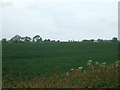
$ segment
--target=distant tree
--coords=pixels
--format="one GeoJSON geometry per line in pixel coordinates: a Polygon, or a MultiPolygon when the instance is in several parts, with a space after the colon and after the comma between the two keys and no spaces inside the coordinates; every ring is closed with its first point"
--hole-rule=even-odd
{"type": "Polygon", "coordinates": [[[23,37],[21,37],[21,42],[25,42],[25,38],[23,37]]]}
{"type": "Polygon", "coordinates": [[[30,42],[31,40],[31,38],[27,36],[24,37],[24,42],[30,42]]]}
{"type": "Polygon", "coordinates": [[[109,41],[108,39],[108,42],[112,42],[111,38],[109,41]]]}
{"type": "Polygon", "coordinates": [[[50,39],[45,39],[44,42],[50,42],[50,39]]]}
{"type": "Polygon", "coordinates": [[[68,42],[71,42],[71,40],[68,40],[68,42]]]}
{"type": "Polygon", "coordinates": [[[44,42],[47,42],[47,39],[45,39],[44,42]]]}
{"type": "Polygon", "coordinates": [[[42,42],[42,38],[38,35],[37,35],[33,37],[33,42],[42,42]]]}
{"type": "Polygon", "coordinates": [[[88,40],[84,39],[86,40],[82,40],[82,42],[88,42],[88,40]]]}
{"type": "Polygon", "coordinates": [[[50,41],[53,42],[55,42],[55,40],[50,41]]]}
{"type": "Polygon", "coordinates": [[[36,41],[38,42],[42,42],[42,38],[41,38],[36,41]]]}
{"type": "Polygon", "coordinates": [[[60,42],[60,40],[56,41],[59,42],[60,42]]]}
{"type": "Polygon", "coordinates": [[[96,40],[92,39],[88,41],[93,42],[96,40]]]}
{"type": "Polygon", "coordinates": [[[21,38],[21,36],[17,35],[11,38],[12,43],[13,42],[20,42],[21,38]]]}
{"type": "Polygon", "coordinates": [[[105,42],[111,42],[111,40],[102,40],[105,42]]]}
{"type": "Polygon", "coordinates": [[[68,42],[76,42],[78,41],[72,40],[68,40],[68,42]]]}
{"type": "Polygon", "coordinates": [[[7,42],[7,40],[8,39],[4,38],[3,37],[2,42],[7,42]]]}
{"type": "Polygon", "coordinates": [[[97,39],[98,43],[99,42],[105,41],[102,39],[97,39]]]}
{"type": "Polygon", "coordinates": [[[117,38],[115,37],[113,37],[112,40],[112,42],[117,42],[117,38]]]}
{"type": "Polygon", "coordinates": [[[52,40],[48,39],[48,43],[49,42],[52,40]]]}

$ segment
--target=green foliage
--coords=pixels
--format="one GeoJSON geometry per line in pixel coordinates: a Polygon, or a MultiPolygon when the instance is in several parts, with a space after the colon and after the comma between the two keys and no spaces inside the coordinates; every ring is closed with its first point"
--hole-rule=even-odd
{"type": "Polygon", "coordinates": [[[92,43],[94,42],[78,43],[75,42],[71,43],[64,43],[58,42],[60,43],[43,42],[45,43],[3,43],[2,57],[3,59],[3,80],[7,74],[10,73],[16,79],[18,79],[19,73],[21,73],[22,77],[25,78],[27,74],[30,77],[36,77],[45,75],[50,76],[54,73],[56,72],[57,73],[68,72],[71,68],[76,67],[83,66],[81,67],[86,67],[86,63],[88,60],[92,60],[96,62],[105,62],[108,64],[112,63],[117,60],[119,59],[117,58],[118,52],[118,47],[117,49],[118,44],[116,43],[92,43]]]}
{"type": "Polygon", "coordinates": [[[42,38],[38,35],[37,35],[33,37],[33,42],[42,42],[42,38]]]}
{"type": "Polygon", "coordinates": [[[112,40],[113,42],[117,42],[117,37],[113,37],[112,40]]]}
{"type": "Polygon", "coordinates": [[[7,42],[7,40],[8,39],[4,38],[2,39],[2,43],[7,42]]]}
{"type": "Polygon", "coordinates": [[[87,69],[81,68],[79,67],[73,70],[74,69],[71,69],[72,71],[65,73],[59,73],[61,74],[55,73],[50,77],[45,77],[47,76],[41,77],[37,77],[29,79],[27,77],[25,78],[27,79],[23,80],[20,75],[20,79],[16,81],[10,76],[6,79],[3,80],[3,88],[118,88],[120,87],[120,83],[118,79],[119,78],[120,66],[120,61],[110,65],[106,65],[105,63],[97,63],[91,62],[90,60],[88,61],[89,65],[85,68],[87,69]]]}

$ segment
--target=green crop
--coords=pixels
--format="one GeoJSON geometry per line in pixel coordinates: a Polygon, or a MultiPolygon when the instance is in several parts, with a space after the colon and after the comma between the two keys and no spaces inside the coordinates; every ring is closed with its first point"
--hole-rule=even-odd
{"type": "Polygon", "coordinates": [[[100,63],[105,62],[108,64],[110,64],[118,60],[118,43],[108,42],[87,42],[83,43],[77,42],[55,42],[44,42],[42,43],[3,43],[2,52],[2,62],[3,68],[2,66],[3,74],[3,79],[6,79],[7,75],[9,74],[16,79],[21,75],[24,79],[27,75],[29,77],[27,78],[37,77],[47,75],[45,76],[50,76],[55,73],[62,73],[70,71],[71,68],[82,67],[86,67],[86,62],[89,60],[91,60],[95,62],[99,62],[100,63]]]}

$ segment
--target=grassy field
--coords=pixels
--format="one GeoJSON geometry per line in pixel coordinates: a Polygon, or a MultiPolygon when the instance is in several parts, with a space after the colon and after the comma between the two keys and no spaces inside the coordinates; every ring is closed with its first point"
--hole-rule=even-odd
{"type": "Polygon", "coordinates": [[[65,73],[55,73],[51,76],[50,77],[46,76],[42,77],[38,77],[30,78],[26,77],[24,81],[22,77],[23,76],[19,76],[20,79],[18,80],[17,81],[14,77],[8,76],[7,79],[4,79],[2,84],[3,86],[3,88],[120,88],[120,61],[116,61],[116,62],[109,65],[105,64],[106,63],[102,63],[92,62],[90,59],[87,63],[86,69],[85,69],[82,67],[78,67],[77,69],[73,69],[69,72],[65,73]]]}
{"type": "Polygon", "coordinates": [[[2,53],[3,58],[2,62],[3,68],[2,66],[3,72],[3,79],[5,79],[5,77],[10,73],[16,80],[20,75],[24,78],[27,76],[32,78],[33,77],[43,76],[45,75],[49,76],[55,73],[69,72],[71,68],[86,67],[86,64],[88,60],[91,60],[95,62],[99,62],[101,63],[105,62],[108,64],[110,64],[118,60],[118,45],[117,43],[107,42],[96,43],[90,42],[82,43],[78,42],[70,43],[65,42],[63,43],[55,43],[51,42],[53,43],[3,43],[2,53]]]}

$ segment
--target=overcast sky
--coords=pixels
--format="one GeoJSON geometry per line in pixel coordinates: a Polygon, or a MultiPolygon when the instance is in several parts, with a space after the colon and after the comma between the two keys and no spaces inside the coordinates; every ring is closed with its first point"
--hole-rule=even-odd
{"type": "Polygon", "coordinates": [[[52,39],[65,41],[70,40],[75,40],[92,39],[96,39],[100,38],[105,39],[110,39],[115,36],[117,37],[118,33],[118,4],[117,0],[73,0],[56,0],[58,1],[52,0],[3,0],[1,4],[0,5],[0,28],[2,31],[2,38],[6,38],[9,39],[17,34],[21,36],[28,36],[32,37],[38,34],[39,35],[44,39],[48,39],[48,38],[52,39]],[[2,18],[1,16],[2,13],[2,18]]]}

